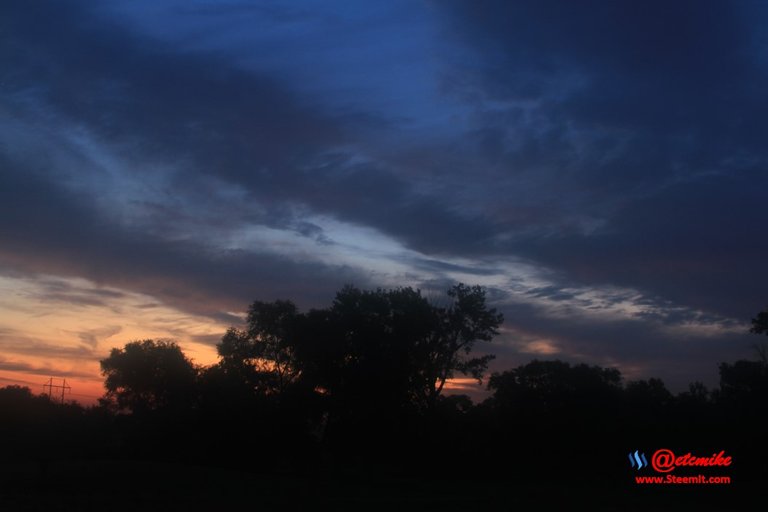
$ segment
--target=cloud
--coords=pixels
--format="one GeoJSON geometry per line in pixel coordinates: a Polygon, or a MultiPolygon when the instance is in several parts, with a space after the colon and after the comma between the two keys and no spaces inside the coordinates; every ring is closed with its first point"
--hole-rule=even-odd
{"type": "Polygon", "coordinates": [[[114,325],[116,326],[109,326],[102,328],[91,329],[78,333],[80,340],[86,345],[94,349],[98,346],[99,342],[107,339],[120,333],[124,329],[120,326],[114,325]]]}
{"type": "Polygon", "coordinates": [[[447,30],[460,35],[465,47],[446,76],[446,91],[475,108],[476,114],[465,147],[494,172],[496,191],[508,192],[509,208],[495,210],[509,219],[508,232],[492,250],[509,251],[555,269],[580,282],[630,286],[684,304],[722,314],[745,317],[762,305],[759,284],[768,278],[768,269],[758,261],[768,253],[768,247],[758,235],[763,216],[760,192],[768,183],[764,170],[768,154],[755,137],[768,111],[768,103],[761,92],[768,80],[762,48],[755,38],[767,13],[758,5],[646,2],[641,6],[595,2],[487,2],[477,4],[441,3],[447,30]],[[549,213],[529,216],[534,201],[549,213]]]}
{"type": "Polygon", "coordinates": [[[29,387],[30,386],[39,386],[41,382],[35,382],[23,379],[12,378],[8,378],[0,376],[0,382],[6,382],[8,386],[15,385],[21,385],[29,387]]]}
{"type": "MultiPolygon", "coordinates": [[[[241,323],[238,313],[253,299],[291,298],[304,307],[325,306],[344,283],[366,286],[408,284],[442,290],[457,280],[486,285],[494,303],[509,313],[511,342],[502,349],[510,361],[515,351],[595,357],[659,367],[686,356],[691,366],[738,353],[736,326],[764,305],[768,249],[763,236],[766,151],[760,134],[768,109],[764,41],[759,38],[766,11],[761,5],[647,2],[640,6],[599,2],[442,2],[420,7],[395,2],[378,8],[264,4],[254,8],[235,2],[213,14],[182,2],[132,2],[130,13],[85,2],[13,2],[3,3],[1,18],[10,20],[0,42],[0,59],[7,63],[0,94],[0,269],[40,280],[38,301],[81,308],[115,305],[132,293],[142,293],[146,309],[168,306],[224,324],[241,323]],[[40,274],[85,278],[96,286],[73,288],[66,279],[42,279],[40,274]],[[700,355],[689,356],[682,347],[701,347],[700,355]]],[[[77,330],[84,347],[93,347],[115,327],[77,330]]],[[[210,346],[213,334],[205,332],[198,340],[210,346]]]]}
{"type": "MultiPolygon", "coordinates": [[[[24,362],[13,361],[1,356],[0,357],[0,371],[17,372],[27,374],[46,376],[73,378],[79,378],[87,380],[93,380],[94,376],[92,373],[79,371],[65,370],[58,369],[50,366],[40,366],[24,362]]],[[[7,379],[15,382],[15,380],[7,379]]]]}
{"type": "Polygon", "coordinates": [[[333,268],[313,262],[292,263],[282,255],[227,250],[216,243],[254,225],[311,236],[319,244],[332,244],[334,240],[302,219],[306,212],[325,214],[350,224],[370,226],[415,247],[451,249],[467,233],[490,232],[471,217],[445,207],[437,198],[414,192],[409,182],[381,164],[356,160],[355,139],[340,120],[323,112],[323,106],[307,107],[275,79],[242,70],[217,56],[173,52],[170,47],[146,47],[137,35],[77,9],[56,12],[55,23],[37,19],[34,11],[15,5],[14,24],[7,37],[18,53],[10,56],[15,73],[6,83],[5,102],[13,114],[5,122],[5,133],[15,141],[3,150],[6,224],[0,230],[8,240],[3,256],[9,266],[19,265],[32,271],[61,272],[138,289],[137,277],[148,291],[178,303],[191,300],[193,287],[215,294],[216,287],[226,290],[222,295],[252,298],[253,289],[280,290],[276,280],[325,279],[327,291],[345,282],[365,283],[365,273],[343,267],[333,268]],[[48,140],[43,148],[36,142],[41,132],[48,140]],[[74,88],[73,75],[84,88],[74,88]],[[173,293],[174,286],[186,292],[173,293]]]}
{"type": "Polygon", "coordinates": [[[26,336],[24,333],[13,330],[6,330],[6,332],[0,333],[0,346],[5,354],[13,354],[23,356],[34,356],[38,357],[42,355],[49,359],[77,360],[76,361],[90,360],[94,361],[98,359],[99,355],[94,350],[95,347],[89,346],[79,346],[75,347],[45,342],[26,336]]]}
{"type": "Polygon", "coordinates": [[[737,359],[750,359],[754,357],[752,336],[742,327],[699,319],[688,324],[679,322],[669,323],[662,319],[651,319],[640,316],[634,318],[618,316],[596,320],[576,313],[553,315],[545,309],[524,303],[506,305],[500,308],[505,316],[505,324],[499,339],[485,350],[498,355],[503,365],[493,365],[493,369],[500,371],[516,364],[525,364],[532,356],[553,358],[620,368],[627,378],[661,377],[673,390],[684,390],[692,380],[701,380],[711,387],[718,384],[717,363],[737,359]]]}
{"type": "MultiPolygon", "coordinates": [[[[236,311],[257,297],[304,295],[308,302],[316,301],[346,282],[365,282],[364,276],[351,269],[337,269],[316,263],[298,263],[276,255],[224,250],[217,252],[193,242],[170,240],[102,222],[97,210],[87,202],[78,201],[79,197],[55,187],[32,175],[19,173],[0,174],[0,210],[4,222],[0,222],[0,232],[5,243],[0,250],[0,260],[6,265],[29,272],[85,277],[95,282],[144,293],[184,310],[228,320],[227,311],[236,311]]],[[[101,301],[100,295],[119,293],[112,291],[68,291],[56,282],[48,282],[45,293],[50,299],[95,304],[101,301]]]]}

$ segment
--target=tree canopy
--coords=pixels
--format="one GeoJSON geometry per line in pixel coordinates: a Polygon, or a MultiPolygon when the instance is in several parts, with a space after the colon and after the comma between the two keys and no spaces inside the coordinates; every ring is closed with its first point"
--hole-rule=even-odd
{"type": "Polygon", "coordinates": [[[117,407],[139,413],[156,410],[188,407],[192,402],[196,388],[197,370],[174,341],[146,339],[127,343],[123,349],[112,349],[108,357],[100,361],[102,373],[105,377],[105,384],[108,398],[116,401],[117,407]]]}
{"type": "Polygon", "coordinates": [[[343,404],[345,409],[355,409],[367,404],[377,408],[385,408],[406,406],[420,409],[432,407],[447,381],[459,373],[481,379],[493,355],[473,356],[471,352],[477,341],[491,341],[504,317],[486,305],[484,289],[459,284],[447,290],[449,305],[435,306],[419,291],[409,287],[386,290],[365,291],[349,285],[338,292],[330,308],[300,313],[291,301],[255,302],[249,308],[247,328],[243,330],[231,329],[218,346],[223,365],[235,371],[243,371],[254,378],[260,374],[265,392],[284,393],[290,386],[305,385],[326,396],[332,403],[343,404]]]}
{"type": "Polygon", "coordinates": [[[751,325],[750,332],[757,334],[764,334],[768,335],[768,309],[765,309],[757,314],[757,316],[751,320],[751,325]]]}

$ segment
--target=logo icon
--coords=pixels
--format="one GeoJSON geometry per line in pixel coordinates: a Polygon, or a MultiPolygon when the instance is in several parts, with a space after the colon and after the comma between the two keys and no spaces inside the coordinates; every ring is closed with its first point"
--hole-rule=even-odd
{"type": "Polygon", "coordinates": [[[652,464],[655,471],[666,473],[675,469],[675,462],[676,460],[675,455],[670,449],[659,449],[652,455],[652,464]]]}
{"type": "Polygon", "coordinates": [[[649,464],[644,453],[640,452],[637,449],[634,453],[630,452],[629,457],[630,463],[632,468],[636,468],[638,470],[642,469],[643,467],[647,467],[649,464]]]}

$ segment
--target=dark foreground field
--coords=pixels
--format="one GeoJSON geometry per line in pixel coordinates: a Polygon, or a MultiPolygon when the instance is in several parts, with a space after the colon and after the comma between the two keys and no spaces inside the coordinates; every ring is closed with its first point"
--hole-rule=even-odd
{"type": "Polygon", "coordinates": [[[593,511],[651,510],[658,511],[699,510],[754,510],[754,504],[763,502],[765,486],[763,482],[735,482],[729,486],[675,486],[641,487],[620,478],[611,481],[582,478],[576,482],[550,481],[543,474],[540,480],[523,482],[496,478],[483,479],[479,473],[490,473],[490,468],[456,468],[438,471],[428,477],[405,476],[381,469],[350,469],[314,474],[261,474],[248,471],[170,463],[131,461],[76,461],[66,462],[5,464],[2,468],[2,491],[0,495],[0,511],[112,511],[229,510],[270,511],[323,509],[328,510],[456,511],[493,510],[561,510],[578,506],[593,511]]]}

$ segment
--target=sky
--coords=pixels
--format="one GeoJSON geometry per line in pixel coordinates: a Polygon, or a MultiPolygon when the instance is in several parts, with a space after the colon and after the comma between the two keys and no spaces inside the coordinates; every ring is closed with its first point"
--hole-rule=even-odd
{"type": "MultiPolygon", "coordinates": [[[[102,393],[98,360],[129,341],[151,337],[175,339],[198,365],[216,362],[215,345],[228,327],[241,325],[250,302],[291,299],[302,309],[328,306],[345,283],[364,288],[412,286],[437,299],[456,282],[485,286],[490,304],[506,316],[498,338],[478,350],[498,355],[490,369],[499,372],[540,357],[619,368],[627,380],[659,377],[676,393],[695,380],[716,387],[718,363],[754,357],[759,337],[747,333],[750,319],[768,305],[767,169],[768,7],[763,2],[665,1],[365,1],[117,0],[109,1],[6,0],[0,4],[0,385],[24,384],[39,392],[50,377],[72,384],[72,398],[90,399],[102,393]]],[[[453,389],[478,392],[470,380],[459,380],[453,389]]]]}

